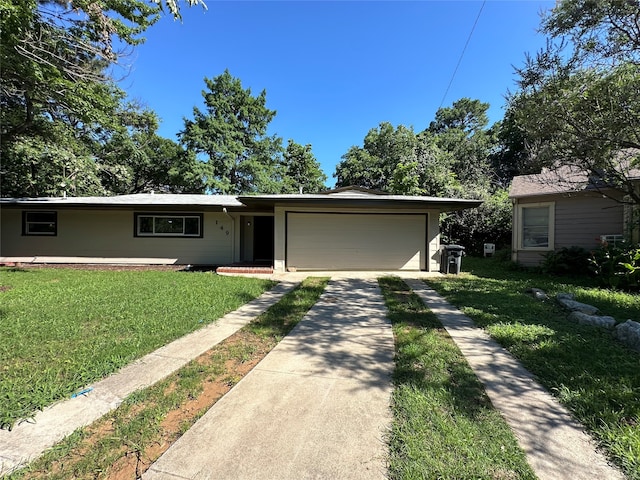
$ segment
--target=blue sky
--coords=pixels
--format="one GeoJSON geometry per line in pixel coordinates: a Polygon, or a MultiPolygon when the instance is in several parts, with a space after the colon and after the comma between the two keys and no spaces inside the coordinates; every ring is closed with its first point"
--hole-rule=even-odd
{"type": "Polygon", "coordinates": [[[315,155],[333,186],[332,175],[341,156],[353,145],[361,145],[367,132],[383,121],[410,126],[419,132],[428,126],[440,106],[449,106],[459,98],[468,97],[490,103],[490,118],[493,123],[503,118],[504,96],[515,89],[514,66],[522,66],[526,52],[533,53],[545,45],[545,37],[538,32],[540,12],[553,7],[554,1],[516,0],[458,1],[228,1],[205,0],[209,9],[183,7],[183,22],[177,22],[166,16],[145,33],[146,42],[123,61],[130,64],[130,71],[119,83],[130,95],[156,112],[161,118],[160,135],[173,139],[184,126],[184,118],[191,118],[194,106],[204,109],[201,93],[204,88],[204,77],[214,78],[227,69],[255,94],[265,89],[267,93],[267,106],[277,112],[268,132],[302,144],[311,144],[315,155]],[[448,93],[448,86],[477,17],[478,21],[448,93]]]}

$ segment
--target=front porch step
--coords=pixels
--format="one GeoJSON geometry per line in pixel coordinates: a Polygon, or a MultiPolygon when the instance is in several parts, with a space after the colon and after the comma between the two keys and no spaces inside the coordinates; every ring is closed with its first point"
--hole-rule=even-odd
{"type": "Polygon", "coordinates": [[[273,274],[273,267],[255,266],[232,266],[221,266],[216,269],[216,273],[241,274],[273,274]]]}

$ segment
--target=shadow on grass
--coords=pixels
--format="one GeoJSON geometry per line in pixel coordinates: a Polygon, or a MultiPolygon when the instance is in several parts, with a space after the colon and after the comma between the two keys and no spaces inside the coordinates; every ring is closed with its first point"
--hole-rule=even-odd
{"type": "MultiPolygon", "coordinates": [[[[599,327],[575,324],[567,319],[568,313],[560,308],[554,300],[539,302],[524,293],[527,287],[536,286],[547,290],[548,294],[568,286],[555,278],[543,278],[539,276],[526,276],[521,272],[512,272],[483,262],[475,264],[474,276],[466,275],[455,278],[430,279],[428,283],[451,303],[455,305],[507,349],[599,439],[607,448],[611,456],[629,472],[640,472],[640,355],[616,341],[609,330],[599,327]]],[[[606,314],[613,314],[621,320],[625,313],[637,312],[637,300],[632,296],[593,289],[578,279],[573,279],[573,286],[583,296],[593,295],[601,300],[599,305],[606,314]]],[[[640,478],[640,473],[632,473],[629,478],[640,478]]],[[[572,280],[563,278],[563,282],[572,280]]]]}
{"type": "Polygon", "coordinates": [[[447,390],[455,404],[456,411],[464,414],[471,418],[475,418],[486,408],[490,408],[491,404],[482,386],[434,314],[426,309],[420,300],[413,296],[410,291],[401,291],[407,288],[400,279],[380,279],[381,286],[394,290],[392,294],[387,296],[387,302],[390,310],[389,317],[396,330],[396,367],[393,377],[395,385],[409,385],[421,390],[436,391],[447,390]]]}
{"type": "Polygon", "coordinates": [[[388,277],[378,280],[384,294],[395,335],[396,349],[396,366],[393,377],[395,388],[393,405],[394,421],[390,435],[390,478],[535,478],[513,435],[491,403],[482,385],[462,354],[433,312],[426,308],[420,299],[410,291],[401,279],[388,277]]]}

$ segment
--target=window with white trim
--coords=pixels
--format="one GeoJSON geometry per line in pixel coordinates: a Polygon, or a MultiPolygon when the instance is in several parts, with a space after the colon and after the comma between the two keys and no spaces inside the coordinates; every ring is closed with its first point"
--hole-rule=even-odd
{"type": "Polygon", "coordinates": [[[135,227],[135,236],[142,237],[146,236],[161,237],[193,237],[200,238],[203,236],[202,229],[202,222],[203,218],[202,214],[156,214],[134,213],[135,227]]]}
{"type": "Polygon", "coordinates": [[[536,203],[534,204],[526,204],[518,206],[519,232],[519,248],[523,250],[554,250],[554,203],[536,203]]]}
{"type": "Polygon", "coordinates": [[[57,212],[53,211],[23,211],[23,235],[30,236],[57,236],[57,212]]]}

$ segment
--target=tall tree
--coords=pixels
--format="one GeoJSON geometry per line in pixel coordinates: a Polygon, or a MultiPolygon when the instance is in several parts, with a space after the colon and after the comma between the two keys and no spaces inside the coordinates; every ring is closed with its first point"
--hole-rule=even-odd
{"type": "Polygon", "coordinates": [[[243,89],[240,79],[233,78],[227,69],[224,73],[212,79],[205,78],[207,90],[202,92],[206,110],[202,111],[194,106],[193,120],[185,119],[185,128],[179,135],[181,141],[187,148],[207,157],[206,185],[212,192],[226,194],[237,194],[257,192],[265,193],[276,192],[280,189],[281,173],[278,169],[282,149],[281,139],[275,136],[267,136],[267,127],[277,112],[266,107],[266,90],[254,97],[249,89],[243,89]]]}
{"type": "Polygon", "coordinates": [[[98,124],[108,124],[110,114],[117,102],[112,99],[113,85],[108,76],[107,67],[118,59],[118,52],[114,51],[115,39],[125,45],[135,45],[143,41],[138,35],[157,20],[158,7],[139,0],[117,0],[104,4],[89,0],[69,2],[62,0],[28,0],[17,2],[0,0],[0,60],[4,69],[0,81],[2,109],[2,143],[10,142],[16,135],[27,133],[34,127],[36,118],[42,114],[85,128],[98,124]]]}
{"type": "Polygon", "coordinates": [[[414,157],[417,144],[417,138],[413,129],[400,125],[395,128],[388,122],[383,122],[376,128],[369,131],[365,137],[363,147],[352,146],[343,156],[342,160],[337,166],[335,176],[337,186],[357,185],[361,187],[384,190],[389,190],[397,164],[410,162],[414,157]]]}
{"type": "Polygon", "coordinates": [[[66,193],[71,196],[84,195],[104,195],[106,192],[100,181],[99,168],[92,153],[92,144],[83,137],[79,137],[73,127],[63,122],[36,119],[38,135],[21,135],[14,137],[13,141],[2,144],[0,174],[0,192],[3,197],[23,197],[60,196],[66,193]]]}
{"type": "MultiPolygon", "coordinates": [[[[452,155],[450,168],[455,175],[460,185],[477,185],[481,183],[488,189],[491,183],[491,170],[489,162],[489,156],[496,144],[493,129],[486,128],[489,123],[487,113],[490,104],[467,98],[463,98],[453,103],[451,107],[440,108],[436,113],[435,119],[430,125],[427,131],[434,135],[435,141],[439,148],[452,155]]],[[[468,190],[464,187],[460,193],[468,190]]]]}
{"type": "Polygon", "coordinates": [[[315,158],[312,152],[312,147],[308,144],[303,146],[289,139],[288,144],[283,156],[284,178],[282,193],[314,193],[322,191],[326,189],[325,183],[328,177],[322,172],[319,162],[315,158]]]}
{"type": "MultiPolygon", "coordinates": [[[[118,111],[125,96],[110,77],[109,68],[117,62],[121,53],[115,46],[131,47],[143,42],[141,34],[157,20],[161,8],[165,7],[178,17],[179,11],[175,0],[112,0],[105,2],[90,0],[0,0],[0,62],[2,69],[0,80],[0,153],[2,160],[0,171],[1,195],[52,195],[67,190],[69,171],[73,177],[72,190],[78,194],[105,194],[97,176],[99,168],[95,160],[96,144],[103,141],[119,128],[118,111]]],[[[190,5],[202,0],[189,0],[190,5]]]]}
{"type": "Polygon", "coordinates": [[[544,19],[541,27],[552,39],[544,50],[533,56],[528,56],[523,68],[518,69],[520,89],[509,98],[508,112],[526,140],[525,147],[530,164],[539,170],[544,167],[562,172],[569,166],[573,176],[578,175],[580,188],[587,181],[596,186],[612,187],[630,198],[632,203],[640,203],[640,196],[634,183],[640,163],[640,44],[638,30],[640,5],[637,1],[603,0],[597,2],[584,0],[561,1],[544,19]],[[572,42],[562,41],[567,36],[572,42]]]}
{"type": "Polygon", "coordinates": [[[381,190],[396,194],[470,198],[486,200],[483,209],[471,212],[459,212],[446,216],[443,227],[447,241],[463,243],[471,252],[481,251],[483,243],[489,240],[502,246],[510,239],[511,208],[504,186],[497,182],[489,157],[496,149],[496,126],[488,128],[487,112],[489,104],[463,97],[452,105],[438,110],[433,121],[427,129],[417,134],[410,128],[399,126],[395,128],[390,123],[381,123],[378,128],[369,131],[362,147],[354,146],[344,155],[336,170],[337,186],[357,185],[381,190]]]}
{"type": "Polygon", "coordinates": [[[157,135],[158,121],[156,114],[134,103],[127,103],[119,110],[120,126],[97,148],[96,161],[99,167],[99,176],[105,189],[112,194],[127,194],[147,192],[152,190],[169,193],[203,193],[205,186],[202,179],[202,163],[197,160],[194,152],[189,152],[175,142],[157,135]]]}

